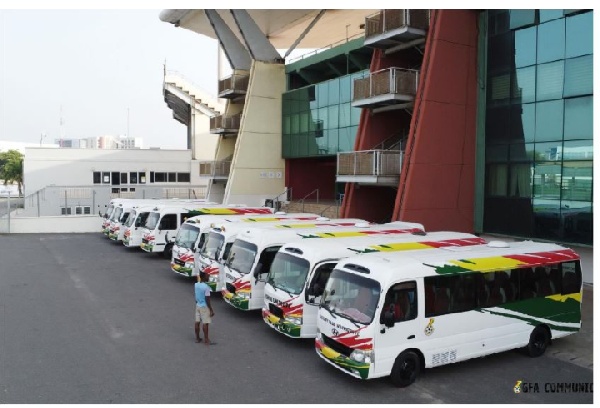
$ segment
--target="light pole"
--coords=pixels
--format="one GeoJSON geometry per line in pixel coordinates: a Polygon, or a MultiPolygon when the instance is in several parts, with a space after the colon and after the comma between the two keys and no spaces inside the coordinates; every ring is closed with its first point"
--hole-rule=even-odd
{"type": "Polygon", "coordinates": [[[42,146],[42,142],[45,137],[46,139],[47,134],[46,136],[46,132],[42,132],[40,138],[40,147],[42,146]]]}

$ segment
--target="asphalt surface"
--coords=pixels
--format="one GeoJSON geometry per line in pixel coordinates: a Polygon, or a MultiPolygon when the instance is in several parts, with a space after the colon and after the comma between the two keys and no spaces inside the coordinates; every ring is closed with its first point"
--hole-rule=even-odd
{"type": "Polygon", "coordinates": [[[211,339],[218,344],[208,347],[194,342],[193,325],[194,308],[193,282],[171,272],[167,261],[139,250],[128,250],[98,234],[26,234],[0,235],[0,404],[43,403],[233,403],[388,404],[425,403],[593,403],[593,392],[550,393],[554,383],[593,383],[591,304],[587,309],[582,332],[555,341],[544,356],[534,359],[514,351],[426,370],[416,383],[405,389],[395,389],[386,378],[365,381],[352,378],[325,363],[315,354],[313,340],[294,340],[278,334],[263,323],[258,312],[246,313],[234,310],[217,296],[212,297],[216,315],[211,326],[211,339]],[[515,395],[513,388],[518,380],[523,381],[521,393],[515,395]]]}

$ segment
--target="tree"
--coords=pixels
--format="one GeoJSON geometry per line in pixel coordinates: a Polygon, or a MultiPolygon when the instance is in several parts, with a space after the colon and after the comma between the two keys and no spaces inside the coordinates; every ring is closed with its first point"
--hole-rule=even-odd
{"type": "Polygon", "coordinates": [[[3,180],[4,185],[16,182],[18,186],[19,195],[22,195],[23,173],[23,154],[16,150],[9,150],[5,152],[0,152],[0,180],[3,180]]]}

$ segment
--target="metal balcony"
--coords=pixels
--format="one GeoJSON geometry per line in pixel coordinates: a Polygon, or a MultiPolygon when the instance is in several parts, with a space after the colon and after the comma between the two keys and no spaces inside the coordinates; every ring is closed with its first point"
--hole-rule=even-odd
{"type": "Polygon", "coordinates": [[[374,72],[364,78],[359,78],[354,81],[352,107],[368,108],[382,110],[404,108],[412,106],[417,90],[419,79],[419,71],[399,68],[389,68],[374,72]]]}
{"type": "Polygon", "coordinates": [[[249,82],[249,71],[237,70],[230,76],[223,79],[219,80],[218,89],[218,97],[233,100],[244,98],[246,94],[249,82]]]}
{"type": "Polygon", "coordinates": [[[199,162],[199,178],[210,178],[216,181],[226,181],[229,177],[232,160],[222,160],[220,161],[205,161],[199,162]]]}
{"type": "Polygon", "coordinates": [[[336,182],[353,183],[397,187],[399,183],[401,169],[403,157],[403,152],[399,150],[369,150],[365,151],[345,152],[337,154],[337,167],[336,182]]]}
{"type": "Polygon", "coordinates": [[[224,116],[222,115],[210,118],[210,134],[222,134],[226,135],[237,134],[239,131],[241,119],[241,114],[230,116],[224,116]]]}
{"type": "Polygon", "coordinates": [[[429,10],[414,10],[405,9],[401,10],[382,10],[377,14],[366,17],[365,22],[365,36],[364,45],[376,48],[389,49],[399,45],[421,40],[425,38],[429,25],[430,14],[429,10]]]}

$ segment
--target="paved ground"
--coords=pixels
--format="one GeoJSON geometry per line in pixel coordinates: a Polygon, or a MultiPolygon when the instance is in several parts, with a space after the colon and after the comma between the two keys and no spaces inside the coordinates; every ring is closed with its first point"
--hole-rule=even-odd
{"type": "Polygon", "coordinates": [[[532,359],[514,351],[427,370],[414,385],[402,390],[391,387],[387,379],[361,381],[344,374],[317,358],[312,340],[296,341],[277,334],[262,322],[259,313],[237,312],[216,296],[213,301],[216,314],[211,336],[219,344],[209,347],[193,343],[193,282],[172,273],[164,259],[114,244],[98,234],[0,235],[0,404],[35,403],[279,403],[346,404],[407,403],[593,403],[592,393],[550,393],[543,388],[549,383],[593,383],[593,290],[589,287],[584,288],[583,327],[580,333],[555,341],[543,357],[532,359]],[[514,393],[513,388],[518,380],[532,385],[528,392],[514,393]]]}

